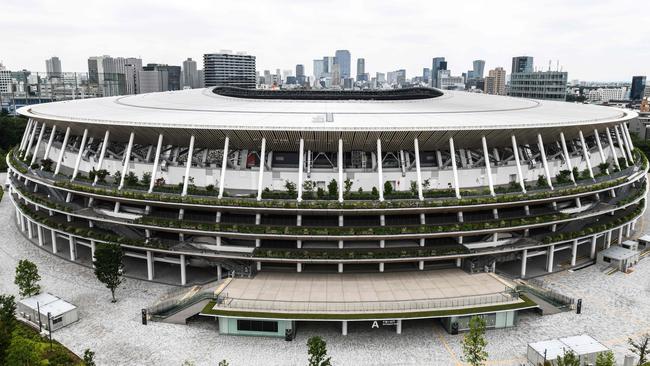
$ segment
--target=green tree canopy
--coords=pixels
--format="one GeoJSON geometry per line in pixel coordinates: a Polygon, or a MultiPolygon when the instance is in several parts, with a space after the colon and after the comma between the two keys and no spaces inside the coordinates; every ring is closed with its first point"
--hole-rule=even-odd
{"type": "Polygon", "coordinates": [[[122,260],[123,258],[123,249],[117,244],[111,244],[101,243],[96,246],[93,263],[95,267],[95,274],[98,280],[104,284],[111,292],[112,302],[116,302],[115,295],[115,291],[124,280],[122,276],[123,266],[122,260]]]}
{"type": "Polygon", "coordinates": [[[331,357],[327,357],[327,353],[326,342],[319,336],[313,336],[308,339],[307,345],[308,347],[309,362],[309,366],[331,366],[331,357]]]}
{"type": "Polygon", "coordinates": [[[15,279],[14,283],[19,287],[19,295],[22,297],[28,297],[36,295],[40,293],[40,286],[38,283],[41,279],[40,274],[39,276],[37,266],[33,262],[26,260],[20,260],[15,271],[15,279]]]}
{"type": "Polygon", "coordinates": [[[487,360],[488,354],[486,350],[487,342],[484,335],[485,335],[486,322],[482,317],[474,316],[469,320],[469,332],[465,334],[462,344],[462,347],[465,361],[474,366],[478,366],[483,364],[487,360]]]}

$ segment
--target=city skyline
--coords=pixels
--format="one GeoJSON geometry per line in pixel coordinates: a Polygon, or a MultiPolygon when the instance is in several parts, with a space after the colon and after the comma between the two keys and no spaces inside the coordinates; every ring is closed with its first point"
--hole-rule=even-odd
{"type": "MultiPolygon", "coordinates": [[[[364,57],[366,72],[371,74],[406,68],[407,78],[421,73],[423,67],[430,67],[432,57],[444,56],[455,75],[472,68],[472,60],[484,59],[486,71],[500,66],[508,69],[513,55],[533,55],[538,69],[556,68],[557,61],[563,70],[570,71],[570,79],[596,81],[624,81],[635,75],[644,75],[650,72],[644,61],[650,54],[650,50],[642,48],[644,33],[627,26],[627,9],[634,8],[635,1],[629,0],[625,4],[602,1],[597,4],[582,2],[568,5],[555,1],[546,1],[538,7],[557,9],[553,20],[531,15],[530,10],[507,0],[497,5],[477,3],[472,6],[457,4],[434,5],[379,2],[366,6],[356,2],[340,4],[350,11],[338,12],[341,7],[286,2],[245,4],[222,4],[219,14],[231,14],[214,21],[214,7],[207,2],[194,3],[192,8],[167,4],[147,5],[116,1],[101,12],[93,12],[93,6],[57,5],[36,1],[26,4],[33,9],[31,21],[37,27],[21,28],[21,36],[6,40],[1,62],[9,69],[45,70],[45,59],[58,55],[64,71],[86,71],[87,57],[106,54],[112,56],[133,55],[150,62],[180,65],[188,56],[199,61],[203,54],[228,49],[245,51],[257,57],[257,70],[293,69],[296,64],[305,64],[305,75],[312,75],[312,60],[342,49],[350,50],[352,60],[364,57]],[[508,21],[493,23],[487,32],[482,20],[489,14],[508,21]],[[192,28],[168,27],[180,19],[192,19],[192,28]],[[73,10],[82,12],[74,23],[62,16],[56,16],[73,10]],[[462,11],[462,21],[447,16],[462,11]],[[610,54],[626,63],[613,61],[602,54],[610,54]],[[248,17],[250,21],[240,22],[240,17],[248,17]],[[127,21],[136,15],[139,21],[127,21]],[[277,25],[289,17],[292,21],[277,25]],[[310,16],[315,10],[319,17],[310,16]],[[585,39],[599,40],[585,43],[585,39]]],[[[9,1],[2,10],[7,15],[0,28],[1,32],[11,32],[19,26],[25,2],[9,1]]],[[[352,62],[351,74],[356,75],[356,63],[352,62]]]]}

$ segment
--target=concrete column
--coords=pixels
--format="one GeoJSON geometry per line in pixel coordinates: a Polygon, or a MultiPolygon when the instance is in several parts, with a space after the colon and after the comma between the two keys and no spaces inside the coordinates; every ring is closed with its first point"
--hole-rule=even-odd
{"type": "Polygon", "coordinates": [[[41,248],[44,244],[42,229],[42,227],[40,224],[36,224],[37,235],[38,239],[38,243],[41,248]]]}
{"type": "Polygon", "coordinates": [[[219,190],[218,197],[219,199],[223,198],[223,194],[225,186],[224,181],[225,183],[225,176],[227,168],[229,149],[229,138],[227,135],[225,138],[223,152],[221,170],[220,175],[219,186],[219,190]]]}
{"type": "Polygon", "coordinates": [[[630,162],[634,163],[633,153],[632,153],[634,149],[631,137],[628,130],[626,123],[621,123],[621,128],[622,134],[627,145],[627,149],[629,154],[630,162]]]}
{"type": "Polygon", "coordinates": [[[568,151],[564,134],[563,132],[560,132],[561,146],[562,144],[563,153],[565,161],[567,165],[567,167],[570,172],[570,177],[574,184],[576,184],[576,177],[574,177],[572,164],[571,161],[568,151]]]}
{"type": "Polygon", "coordinates": [[[554,245],[552,245],[548,247],[547,252],[547,272],[551,273],[553,269],[554,255],[554,245]]]}
{"type": "Polygon", "coordinates": [[[538,145],[543,164],[546,177],[547,183],[551,190],[553,190],[553,187],[547,160],[545,152],[544,144],[540,133],[537,134],[538,140],[538,145]]]}
{"type": "Polygon", "coordinates": [[[261,271],[262,267],[262,263],[258,261],[257,263],[256,261],[256,269],[257,271],[261,271]]]}
{"type": "Polygon", "coordinates": [[[217,264],[217,276],[219,282],[222,278],[222,266],[221,264],[217,264]]]}
{"type": "Polygon", "coordinates": [[[55,231],[51,229],[52,252],[55,254],[58,253],[57,240],[57,236],[55,231]]]}
{"type": "Polygon", "coordinates": [[[597,239],[596,235],[594,235],[592,236],[590,252],[590,257],[591,259],[595,259],[596,257],[596,247],[597,239]]]}
{"type": "Polygon", "coordinates": [[[28,154],[29,155],[35,136],[36,131],[38,127],[38,122],[35,122],[29,138],[29,140],[25,151],[23,155],[25,158],[28,154]]]}
{"type": "Polygon", "coordinates": [[[625,226],[626,228],[626,234],[625,236],[629,238],[631,235],[631,223],[629,223],[625,226]]]}
{"type": "Polygon", "coordinates": [[[30,162],[30,166],[34,164],[36,161],[37,156],[40,145],[43,138],[44,133],[46,129],[46,125],[43,123],[35,146],[31,161],[30,162]]]}
{"type": "Polygon", "coordinates": [[[524,249],[522,253],[521,267],[520,276],[521,278],[525,278],[526,274],[527,258],[527,249],[524,249]]]}
{"type": "Polygon", "coordinates": [[[157,172],[162,146],[163,138],[163,134],[159,134],[157,142],[156,150],[152,167],[150,184],[149,185],[148,193],[152,193],[155,185],[157,172]]]}
{"type": "Polygon", "coordinates": [[[57,127],[56,125],[53,125],[46,147],[44,154],[43,159],[47,159],[49,158],[49,154],[55,135],[57,127]]]}
{"type": "MultiPolygon", "coordinates": [[[[600,136],[597,129],[594,129],[594,134],[599,152],[602,164],[607,162],[606,156],[605,158],[604,152],[602,146],[602,144],[600,140],[600,136]]],[[[609,174],[609,169],[608,169],[603,173],[609,174]]]]}
{"type": "Polygon", "coordinates": [[[379,264],[379,272],[384,272],[384,263],[382,262],[380,263],[379,264]]]}
{"type": "Polygon", "coordinates": [[[384,186],[383,177],[383,164],[382,153],[381,140],[377,138],[377,169],[378,183],[379,201],[384,201],[384,194],[383,190],[384,186]]]}
{"type": "Polygon", "coordinates": [[[149,251],[146,252],[147,268],[147,277],[149,281],[152,281],[154,277],[154,257],[153,252],[149,251]]]}
{"type": "Polygon", "coordinates": [[[70,235],[69,236],[69,252],[71,262],[76,260],[76,240],[74,236],[70,235]]]}
{"type": "Polygon", "coordinates": [[[583,158],[585,159],[589,173],[591,178],[594,179],[594,175],[589,155],[588,150],[588,148],[585,141],[584,136],[581,130],[579,132],[579,136],[582,147],[583,153],[583,158]]]}
{"type": "Polygon", "coordinates": [[[621,138],[621,137],[618,130],[618,126],[614,125],[614,130],[617,142],[619,145],[620,150],[621,148],[622,155],[624,159],[626,166],[629,166],[628,158],[628,154],[626,150],[627,146],[626,145],[621,138]]]}
{"type": "MultiPolygon", "coordinates": [[[[96,171],[98,171],[102,169],[103,163],[105,156],[107,147],[109,143],[110,131],[106,129],[100,152],[99,159],[97,164],[96,171]]],[[[99,178],[96,175],[92,184],[93,186],[97,183],[99,178]]]]}
{"type": "Polygon", "coordinates": [[[127,174],[129,166],[131,153],[134,140],[134,132],[131,132],[130,135],[129,140],[126,151],[125,152],[123,169],[122,170],[121,179],[120,183],[118,187],[118,191],[122,189],[124,185],[125,178],[127,174]]]}
{"type": "Polygon", "coordinates": [[[300,273],[302,272],[302,263],[297,263],[297,272],[300,273]]]}
{"type": "Polygon", "coordinates": [[[462,259],[460,258],[456,258],[456,267],[459,267],[460,268],[462,263],[462,259]]]}
{"type": "Polygon", "coordinates": [[[343,155],[343,140],[339,138],[338,145],[337,163],[338,167],[338,201],[343,202],[344,185],[343,174],[343,166],[344,162],[343,155]]]}
{"type": "Polygon", "coordinates": [[[301,138],[299,144],[299,168],[298,173],[297,196],[297,201],[300,202],[302,201],[303,189],[303,182],[304,160],[304,140],[305,139],[301,138]]]}
{"type": "Polygon", "coordinates": [[[343,321],[342,322],[342,335],[347,336],[348,334],[348,325],[346,320],[345,320],[343,321]]]}
{"type": "Polygon", "coordinates": [[[495,196],[495,194],[492,175],[488,149],[485,136],[482,136],[482,141],[486,171],[488,178],[488,182],[491,196],[495,196]]]}
{"type": "Polygon", "coordinates": [[[34,237],[34,235],[32,223],[29,219],[25,219],[27,220],[27,225],[28,235],[29,239],[33,239],[34,237]]]}
{"type": "Polygon", "coordinates": [[[609,248],[611,246],[612,238],[612,231],[614,230],[611,230],[607,232],[606,244],[606,248],[609,248]]]}
{"type": "Polygon", "coordinates": [[[75,164],[72,176],[70,180],[73,181],[76,177],[78,173],[79,167],[81,161],[87,138],[88,133],[88,129],[84,129],[83,135],[82,136],[82,140],[80,145],[79,150],[75,164]]]}
{"type": "Polygon", "coordinates": [[[419,146],[419,142],[417,138],[415,138],[414,141],[415,162],[416,168],[417,179],[418,195],[419,199],[422,200],[424,199],[423,194],[422,179],[420,161],[419,146]]]}
{"type": "Polygon", "coordinates": [[[338,272],[341,273],[343,272],[343,263],[338,263],[338,272]]]}
{"type": "Polygon", "coordinates": [[[424,268],[424,261],[418,261],[418,268],[419,270],[423,270],[424,268]]]}
{"type": "Polygon", "coordinates": [[[186,196],[187,194],[188,187],[190,175],[190,171],[192,163],[194,146],[195,140],[195,136],[191,135],[187,156],[185,174],[184,178],[182,191],[181,196],[186,196]]]}
{"type": "Polygon", "coordinates": [[[258,188],[257,199],[259,202],[262,198],[263,181],[264,171],[265,160],[266,150],[266,140],[263,136],[261,145],[260,162],[259,172],[258,179],[258,188]]]}
{"type": "Polygon", "coordinates": [[[20,217],[21,231],[24,232],[26,231],[26,227],[25,220],[26,220],[25,216],[21,214],[20,217]]]}
{"type": "Polygon", "coordinates": [[[616,150],[612,141],[611,134],[609,128],[605,129],[608,142],[615,166],[620,170],[621,169],[620,164],[619,164],[617,155],[616,150]]]}
{"type": "Polygon", "coordinates": [[[518,146],[516,141],[516,137],[513,135],[511,135],[512,146],[513,148],[513,152],[517,169],[517,172],[521,188],[523,193],[526,193],[526,190],[525,183],[521,166],[520,161],[518,150],[518,146]]]}
{"type": "Polygon", "coordinates": [[[185,256],[186,255],[182,254],[180,256],[180,263],[181,281],[181,285],[185,286],[187,282],[186,279],[186,261],[185,256]]]}
{"type": "Polygon", "coordinates": [[[571,266],[575,266],[576,265],[577,255],[578,240],[576,239],[574,239],[572,244],[571,261],[571,266]]]}
{"type": "Polygon", "coordinates": [[[19,146],[19,156],[22,156],[22,152],[23,152],[29,136],[30,136],[31,130],[33,127],[34,122],[35,121],[30,118],[27,124],[19,146]]]}
{"type": "Polygon", "coordinates": [[[400,319],[397,320],[396,328],[396,332],[397,334],[401,334],[402,332],[402,320],[400,319]]]}
{"type": "Polygon", "coordinates": [[[70,127],[67,127],[66,130],[59,154],[56,164],[54,172],[54,176],[55,175],[59,174],[62,160],[64,155],[65,151],[68,141],[70,133],[70,127]]]}
{"type": "Polygon", "coordinates": [[[451,160],[453,175],[454,186],[456,198],[459,199],[461,198],[460,193],[459,184],[458,173],[456,163],[455,150],[453,137],[449,137],[449,146],[450,150],[451,160]]]}
{"type": "MultiPolygon", "coordinates": [[[[93,240],[90,241],[91,247],[91,261],[94,261],[96,246],[96,242],[93,240]]],[[[94,265],[93,266],[94,268],[94,265]]]]}

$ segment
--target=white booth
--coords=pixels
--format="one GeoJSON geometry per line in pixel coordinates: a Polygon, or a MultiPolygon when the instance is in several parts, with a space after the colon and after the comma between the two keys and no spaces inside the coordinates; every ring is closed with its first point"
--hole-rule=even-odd
{"type": "Polygon", "coordinates": [[[559,356],[563,356],[567,352],[571,351],[579,357],[581,365],[594,365],[598,354],[608,351],[609,349],[589,335],[584,334],[582,335],[574,336],[563,338],[532,343],[528,344],[527,355],[528,361],[534,365],[540,365],[547,361],[551,362],[552,365],[557,365],[556,361],[559,356]]]}
{"type": "Polygon", "coordinates": [[[40,323],[44,329],[50,330],[50,325],[53,332],[74,322],[78,321],[78,312],[75,306],[49,293],[42,293],[31,297],[23,299],[18,302],[16,307],[18,315],[36,325],[40,323]],[[48,325],[48,312],[50,321],[48,325]]]}

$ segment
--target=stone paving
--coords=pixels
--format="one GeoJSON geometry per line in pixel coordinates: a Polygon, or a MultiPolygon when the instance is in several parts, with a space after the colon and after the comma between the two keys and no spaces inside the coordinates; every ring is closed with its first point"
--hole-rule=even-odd
{"type": "MultiPolygon", "coordinates": [[[[369,322],[349,323],[349,336],[342,336],[339,322],[299,323],[296,339],[292,342],[269,338],[220,336],[215,322],[208,320],[193,323],[189,326],[155,323],[144,326],[140,324],[140,309],[152,304],[160,296],[175,288],[171,286],[130,279],[117,291],[118,303],[111,304],[109,291],[96,281],[91,270],[47,253],[25,239],[15,225],[15,215],[9,199],[5,197],[0,204],[0,226],[5,230],[0,239],[0,292],[16,294],[17,290],[13,282],[14,270],[18,260],[27,258],[38,264],[43,289],[70,301],[79,307],[80,321],[54,333],[55,338],[80,355],[86,347],[96,351],[98,365],[180,365],[187,359],[198,365],[214,365],[221,359],[227,359],[230,365],[306,365],[307,359],[306,340],[312,335],[322,335],[328,343],[328,349],[335,365],[460,365],[462,335],[449,335],[433,320],[404,322],[402,335],[396,335],[393,327],[371,328],[369,322]]],[[[523,313],[516,328],[487,332],[490,365],[519,365],[525,362],[526,343],[534,341],[587,333],[614,349],[620,363],[626,351],[626,337],[640,335],[650,330],[650,260],[644,259],[632,274],[617,273],[607,277],[595,265],[576,272],[556,273],[543,278],[549,285],[565,294],[582,298],[584,302],[583,315],[570,312],[543,317],[530,313],[523,313]]]]}

